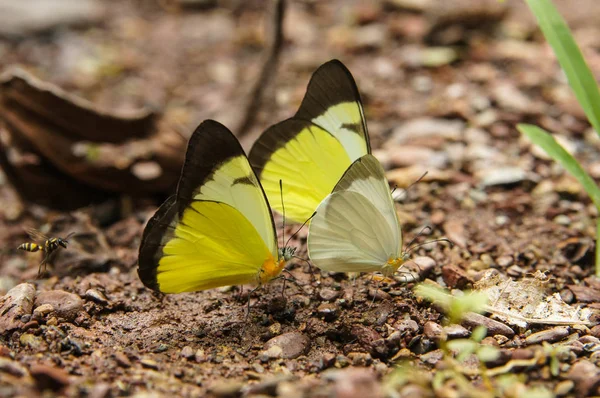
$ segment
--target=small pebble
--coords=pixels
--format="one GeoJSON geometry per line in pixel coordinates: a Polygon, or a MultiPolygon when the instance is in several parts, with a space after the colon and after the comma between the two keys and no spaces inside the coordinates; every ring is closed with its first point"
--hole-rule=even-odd
{"type": "Polygon", "coordinates": [[[579,341],[580,342],[585,345],[590,344],[600,347],[600,339],[592,335],[587,335],[583,336],[578,339],[579,341]]]}
{"type": "Polygon", "coordinates": [[[180,356],[186,359],[191,359],[195,357],[195,354],[193,350],[190,346],[185,346],[181,351],[180,356]]]}
{"type": "Polygon", "coordinates": [[[291,333],[286,333],[273,338],[266,342],[264,348],[264,353],[270,358],[294,359],[307,352],[310,346],[310,342],[309,338],[301,333],[295,332],[289,332],[291,333]]]}
{"type": "Polygon", "coordinates": [[[368,297],[375,300],[376,301],[381,301],[390,300],[391,298],[390,294],[379,289],[369,288],[368,291],[368,297]]]}
{"type": "Polygon", "coordinates": [[[511,355],[512,359],[520,360],[524,360],[531,359],[535,356],[535,352],[531,349],[523,348],[517,348],[512,351],[511,355]]]}
{"type": "Polygon", "coordinates": [[[206,362],[207,358],[203,349],[198,349],[195,354],[194,358],[197,363],[199,363],[206,362]]]}
{"type": "Polygon", "coordinates": [[[378,340],[382,339],[381,335],[373,329],[362,325],[354,325],[351,329],[351,334],[366,351],[370,351],[373,347],[374,342],[378,340]]]}
{"type": "Polygon", "coordinates": [[[158,363],[155,361],[151,359],[144,358],[140,360],[140,364],[145,368],[151,369],[158,370],[158,363]]]}
{"type": "Polygon", "coordinates": [[[339,297],[341,293],[340,291],[325,287],[325,288],[320,289],[319,293],[318,294],[320,299],[324,301],[334,301],[339,297]]]}
{"type": "Polygon", "coordinates": [[[590,396],[598,394],[598,387],[600,384],[600,371],[594,363],[585,359],[580,359],[576,362],[575,362],[566,375],[566,379],[573,381],[575,386],[576,396],[590,396]]]}
{"type": "Polygon", "coordinates": [[[336,357],[335,366],[337,368],[343,368],[349,366],[351,363],[349,359],[345,356],[343,355],[339,355],[336,357]]]}
{"type": "Polygon", "coordinates": [[[422,278],[428,275],[433,269],[436,265],[436,261],[433,258],[425,256],[420,256],[415,258],[411,260],[417,265],[419,272],[419,274],[422,278]]]}
{"type": "Polygon", "coordinates": [[[534,344],[539,344],[544,341],[549,342],[553,342],[561,340],[569,335],[569,328],[564,326],[560,326],[554,328],[545,330],[529,335],[525,340],[525,344],[529,345],[534,344]]]}
{"type": "Polygon", "coordinates": [[[18,362],[8,358],[4,358],[0,357],[0,372],[9,374],[16,377],[22,377],[28,374],[28,370],[24,367],[18,362]]]}
{"type": "Polygon", "coordinates": [[[252,369],[256,372],[260,374],[264,373],[265,372],[265,368],[261,365],[259,363],[256,363],[252,364],[252,369]]]}
{"type": "Polygon", "coordinates": [[[464,327],[460,325],[450,325],[443,328],[443,329],[448,339],[464,338],[469,336],[470,332],[464,327]]]}
{"type": "Polygon", "coordinates": [[[463,319],[462,325],[470,328],[474,328],[480,325],[487,327],[487,336],[503,335],[511,339],[515,334],[512,328],[500,322],[476,313],[467,313],[463,319]]]}
{"type": "Polygon", "coordinates": [[[560,291],[560,295],[563,301],[568,304],[572,303],[574,300],[574,296],[573,292],[569,289],[563,289],[560,291]]]}
{"type": "Polygon", "coordinates": [[[323,303],[318,306],[317,310],[317,314],[322,318],[327,321],[331,321],[337,318],[338,314],[338,308],[335,304],[331,303],[323,303]]]}
{"type": "Polygon", "coordinates": [[[438,363],[443,357],[444,354],[443,354],[442,350],[438,349],[421,355],[420,358],[423,362],[430,365],[434,365],[438,363]]]}
{"type": "Polygon", "coordinates": [[[27,322],[21,329],[21,330],[26,331],[33,328],[37,328],[39,325],[38,321],[34,320],[27,322]]]}
{"type": "Polygon", "coordinates": [[[69,374],[63,370],[55,367],[39,364],[35,364],[30,367],[30,373],[35,382],[39,391],[49,390],[57,392],[61,390],[70,384],[69,374]]]}
{"type": "Polygon", "coordinates": [[[517,265],[512,265],[507,268],[507,274],[512,277],[519,277],[523,275],[526,271],[521,267],[517,265]]]}
{"type": "Polygon", "coordinates": [[[512,256],[504,255],[506,256],[501,256],[496,259],[496,263],[499,267],[504,268],[508,267],[508,266],[512,265],[514,260],[512,256]]]}
{"type": "Polygon", "coordinates": [[[19,340],[21,345],[25,347],[28,347],[34,350],[38,351],[42,351],[42,349],[45,345],[45,343],[42,337],[27,333],[25,333],[20,336],[19,340]]]}
{"type": "Polygon", "coordinates": [[[213,396],[217,398],[225,398],[238,397],[242,396],[241,392],[245,384],[237,381],[222,381],[217,383],[210,388],[210,396],[213,396]]]}
{"type": "Polygon", "coordinates": [[[453,265],[447,265],[442,268],[442,277],[447,286],[451,288],[462,289],[466,288],[468,284],[472,284],[472,281],[467,274],[463,269],[457,266],[453,265]]]}
{"type": "Polygon", "coordinates": [[[442,335],[443,331],[443,327],[435,322],[429,321],[427,322],[426,322],[424,326],[423,331],[426,337],[433,340],[438,340],[442,335]]]}
{"type": "Polygon", "coordinates": [[[118,351],[114,353],[114,357],[118,365],[124,368],[128,368],[132,366],[131,362],[125,353],[118,351]]]}
{"type": "Polygon", "coordinates": [[[393,327],[398,331],[403,334],[404,334],[408,333],[413,334],[417,333],[419,330],[419,326],[416,321],[415,321],[411,319],[404,319],[394,323],[393,327]]]}
{"type": "Polygon", "coordinates": [[[57,316],[71,322],[83,308],[83,300],[78,295],[60,290],[54,290],[52,291],[39,292],[35,299],[35,308],[45,304],[50,304],[54,309],[57,316]]]}
{"type": "Polygon", "coordinates": [[[395,331],[389,335],[385,340],[388,346],[391,347],[397,347],[401,341],[402,339],[402,333],[398,331],[395,331]]]}
{"type": "Polygon", "coordinates": [[[372,369],[363,367],[351,367],[344,369],[330,369],[324,372],[322,376],[327,381],[333,382],[333,391],[326,396],[350,398],[375,397],[383,397],[382,389],[376,373],[372,369]]]}
{"type": "Polygon", "coordinates": [[[5,332],[19,328],[30,320],[22,320],[23,315],[31,315],[32,311],[32,304],[34,300],[35,290],[36,290],[34,285],[30,283],[22,283],[9,290],[7,294],[2,297],[0,309],[0,334],[4,334],[5,332]]]}
{"type": "Polygon", "coordinates": [[[95,302],[102,305],[108,305],[109,302],[105,295],[101,292],[96,289],[88,289],[85,293],[85,298],[87,299],[95,302]]]}
{"type": "Polygon", "coordinates": [[[348,354],[348,357],[352,363],[353,366],[363,366],[361,367],[369,366],[372,362],[372,358],[370,354],[368,353],[356,352],[352,352],[348,354]]]}
{"type": "Polygon", "coordinates": [[[46,317],[46,315],[50,314],[50,313],[54,312],[54,307],[50,304],[43,304],[37,307],[36,307],[34,311],[33,312],[33,318],[36,319],[42,319],[46,317]]]}

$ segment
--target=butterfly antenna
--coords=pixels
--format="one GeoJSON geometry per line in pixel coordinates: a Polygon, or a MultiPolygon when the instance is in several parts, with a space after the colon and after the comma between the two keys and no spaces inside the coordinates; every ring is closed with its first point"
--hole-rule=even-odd
{"type": "MultiPolygon", "coordinates": [[[[282,243],[286,242],[285,241],[285,210],[283,196],[282,180],[280,178],[279,182],[280,188],[280,196],[282,208],[283,223],[282,232],[282,243]]],[[[282,247],[282,249],[286,247],[287,243],[282,247]]]]}
{"type": "Polygon", "coordinates": [[[438,238],[440,239],[436,239],[421,243],[407,248],[406,252],[409,253],[415,249],[423,246],[428,244],[440,242],[445,242],[449,243],[451,248],[454,246],[454,242],[447,238],[438,238]]]}
{"type": "MultiPolygon", "coordinates": [[[[405,195],[409,190],[411,188],[418,183],[423,180],[423,179],[428,173],[428,171],[425,171],[420,177],[405,188],[404,193],[405,195]]],[[[394,187],[391,192],[393,193],[397,188],[397,185],[394,185],[394,187]]]]}
{"type": "Polygon", "coordinates": [[[416,240],[417,239],[427,231],[431,231],[433,229],[429,226],[424,226],[420,231],[406,246],[407,248],[406,252],[408,252],[408,249],[416,240]]]}
{"type": "Polygon", "coordinates": [[[286,243],[286,247],[290,240],[294,238],[305,225],[316,215],[316,212],[314,212],[296,231],[288,240],[286,243]]]}

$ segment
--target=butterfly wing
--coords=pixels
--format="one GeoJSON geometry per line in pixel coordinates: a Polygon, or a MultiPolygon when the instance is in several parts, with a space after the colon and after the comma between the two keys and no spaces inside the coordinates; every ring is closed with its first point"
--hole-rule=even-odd
{"type": "Polygon", "coordinates": [[[317,206],[331,191],[348,166],[356,159],[370,152],[370,145],[360,97],[352,75],[340,61],[334,60],[321,66],[313,75],[308,85],[306,94],[296,115],[267,129],[255,143],[249,155],[251,163],[257,172],[267,195],[274,209],[282,213],[279,182],[283,181],[283,193],[286,209],[286,217],[296,222],[303,222],[311,216],[317,206]]]}
{"type": "Polygon", "coordinates": [[[166,293],[175,293],[208,289],[221,286],[256,282],[263,265],[278,258],[276,237],[273,220],[265,194],[238,141],[226,127],[214,121],[205,121],[196,130],[190,139],[183,168],[176,195],[167,199],[150,220],[144,231],[140,248],[138,273],[142,281],[147,287],[166,293]]]}
{"type": "Polygon", "coordinates": [[[343,272],[365,272],[382,271],[390,259],[401,257],[401,231],[387,181],[383,170],[377,159],[370,155],[365,155],[354,162],[339,181],[332,193],[325,198],[318,207],[309,227],[308,244],[309,256],[316,266],[326,271],[343,272]]]}

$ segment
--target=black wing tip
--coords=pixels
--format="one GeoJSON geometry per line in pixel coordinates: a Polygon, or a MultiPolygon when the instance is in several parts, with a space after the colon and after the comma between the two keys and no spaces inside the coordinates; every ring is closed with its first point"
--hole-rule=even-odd
{"type": "Polygon", "coordinates": [[[195,190],[211,178],[216,167],[231,158],[238,156],[246,156],[241,144],[231,131],[227,127],[220,123],[211,119],[207,119],[198,125],[189,140],[184,163],[178,184],[177,191],[177,198],[179,213],[182,214],[194,195],[195,190]]]}
{"type": "Polygon", "coordinates": [[[157,271],[158,267],[157,254],[161,247],[162,238],[166,232],[171,220],[175,215],[176,207],[176,198],[173,194],[161,205],[150,219],[143,231],[138,256],[138,265],[137,272],[140,279],[147,288],[157,291],[161,291],[157,280],[157,271]]]}
{"type": "Polygon", "coordinates": [[[313,74],[313,75],[322,70],[332,68],[337,68],[341,69],[345,72],[349,73],[351,76],[351,74],[349,70],[345,65],[343,62],[338,59],[332,59],[320,65],[313,74]]]}
{"type": "Polygon", "coordinates": [[[204,141],[216,141],[226,145],[232,145],[236,155],[239,151],[243,152],[241,145],[229,128],[217,121],[210,119],[206,119],[198,125],[192,134],[188,142],[186,153],[186,161],[184,164],[184,169],[189,160],[195,157],[198,150],[203,150],[202,147],[197,147],[204,141]]]}

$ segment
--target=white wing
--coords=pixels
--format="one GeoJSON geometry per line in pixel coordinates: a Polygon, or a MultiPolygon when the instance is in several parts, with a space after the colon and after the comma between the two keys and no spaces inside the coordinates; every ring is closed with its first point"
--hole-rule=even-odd
{"type": "Polygon", "coordinates": [[[394,241],[398,243],[400,249],[401,247],[401,232],[394,203],[384,171],[379,161],[373,156],[369,154],[363,156],[354,162],[346,171],[334,188],[332,192],[336,192],[351,191],[356,192],[364,196],[372,203],[374,207],[380,211],[389,225],[392,232],[394,241]]]}
{"type": "Polygon", "coordinates": [[[333,192],[323,200],[317,209],[315,217],[311,220],[308,238],[308,246],[309,256],[316,266],[327,271],[344,272],[364,272],[381,271],[387,264],[388,260],[401,257],[401,233],[394,206],[384,172],[378,161],[372,155],[365,155],[352,164],[338,183],[333,192]]]}

